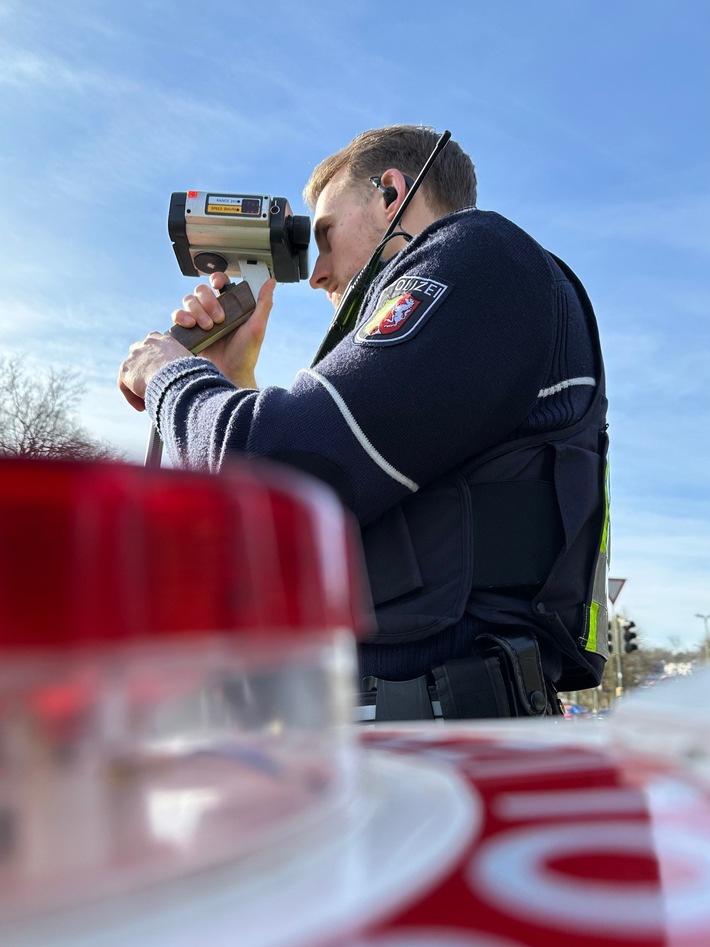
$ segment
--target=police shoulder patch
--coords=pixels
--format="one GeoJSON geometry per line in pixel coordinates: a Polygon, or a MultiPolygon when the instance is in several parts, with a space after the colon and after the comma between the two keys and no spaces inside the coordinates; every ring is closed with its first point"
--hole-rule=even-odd
{"type": "Polygon", "coordinates": [[[438,281],[416,276],[406,276],[398,279],[383,290],[378,299],[373,313],[358,329],[354,338],[355,344],[368,345],[390,345],[399,343],[412,338],[429,318],[449,291],[450,287],[438,281]]]}

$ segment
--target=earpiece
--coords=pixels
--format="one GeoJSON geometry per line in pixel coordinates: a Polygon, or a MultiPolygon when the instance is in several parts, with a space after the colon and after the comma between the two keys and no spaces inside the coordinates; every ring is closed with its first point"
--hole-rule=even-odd
{"type": "Polygon", "coordinates": [[[381,176],[372,176],[369,180],[377,188],[382,191],[385,203],[385,206],[388,206],[396,200],[398,195],[397,189],[393,186],[384,186],[381,182],[381,176]]]}
{"type": "MultiPolygon", "coordinates": [[[[384,200],[387,207],[391,205],[398,197],[398,190],[393,186],[384,186],[381,182],[381,176],[371,176],[369,179],[372,184],[380,190],[382,191],[384,200]]],[[[414,182],[407,174],[403,175],[407,188],[411,188],[414,182]]]]}

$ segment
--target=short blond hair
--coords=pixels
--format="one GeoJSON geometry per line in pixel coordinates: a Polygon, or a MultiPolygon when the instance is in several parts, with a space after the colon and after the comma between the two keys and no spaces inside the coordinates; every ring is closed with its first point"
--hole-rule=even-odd
{"type": "MultiPolygon", "coordinates": [[[[320,162],[314,170],[303,192],[304,203],[312,210],[326,185],[345,168],[347,182],[370,189],[369,177],[383,173],[389,168],[396,168],[415,179],[441,136],[432,127],[413,125],[393,125],[360,133],[347,146],[320,162]]],[[[473,161],[454,140],[450,140],[433,163],[421,186],[421,192],[432,209],[443,214],[476,205],[476,176],[473,161]]]]}

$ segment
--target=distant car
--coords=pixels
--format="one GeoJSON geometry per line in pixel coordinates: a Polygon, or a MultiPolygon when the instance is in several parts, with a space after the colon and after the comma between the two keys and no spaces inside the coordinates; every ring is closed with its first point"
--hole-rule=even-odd
{"type": "Polygon", "coordinates": [[[587,707],[577,704],[570,704],[565,706],[565,711],[564,715],[566,718],[570,718],[587,715],[591,715],[592,711],[587,707]]]}

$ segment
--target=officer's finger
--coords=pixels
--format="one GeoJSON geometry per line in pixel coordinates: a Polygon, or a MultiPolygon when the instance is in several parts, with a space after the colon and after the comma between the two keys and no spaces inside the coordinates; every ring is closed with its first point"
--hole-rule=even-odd
{"type": "Polygon", "coordinates": [[[211,315],[206,311],[198,297],[192,294],[188,294],[183,299],[183,310],[193,317],[196,325],[204,329],[210,329],[214,326],[214,321],[211,315]]]}
{"type": "Polygon", "coordinates": [[[196,324],[195,318],[187,311],[183,309],[176,309],[171,314],[171,319],[174,324],[180,325],[186,328],[193,328],[196,324]]]}
{"type": "Polygon", "coordinates": [[[255,339],[263,340],[265,334],[269,316],[272,311],[274,290],[276,286],[276,279],[269,279],[261,287],[256,306],[253,314],[250,319],[248,324],[250,332],[255,339]]]}
{"type": "Polygon", "coordinates": [[[197,299],[208,316],[216,323],[221,323],[225,317],[225,313],[212,288],[205,284],[201,284],[196,287],[194,295],[197,299]]]}
{"type": "Polygon", "coordinates": [[[222,289],[231,282],[228,276],[222,272],[217,272],[210,275],[210,282],[213,288],[218,291],[222,289]]]}

